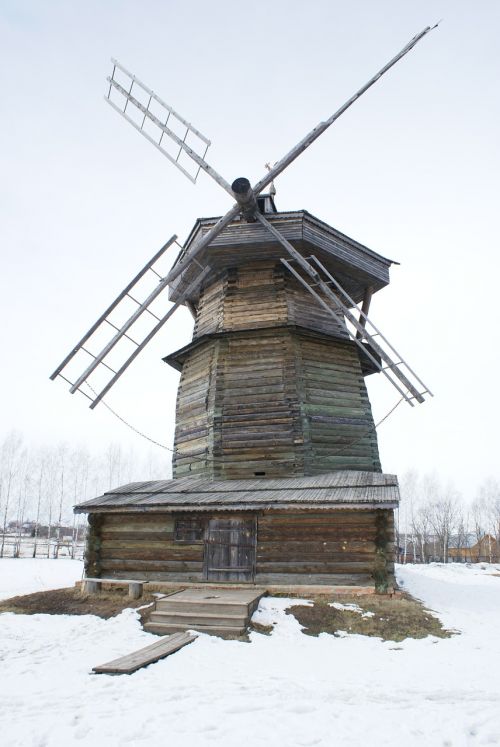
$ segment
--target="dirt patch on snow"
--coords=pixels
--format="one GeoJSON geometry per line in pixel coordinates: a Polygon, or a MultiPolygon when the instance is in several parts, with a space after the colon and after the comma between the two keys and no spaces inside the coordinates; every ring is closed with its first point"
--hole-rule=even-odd
{"type": "Polygon", "coordinates": [[[439,619],[408,594],[402,594],[394,597],[373,595],[363,597],[355,596],[337,596],[329,601],[315,598],[313,606],[292,606],[287,610],[287,614],[292,614],[304,628],[303,633],[316,636],[323,632],[339,635],[343,633],[358,634],[399,642],[407,638],[422,638],[431,635],[443,638],[449,637],[457,632],[444,629],[439,619]]]}
{"type": "Polygon", "coordinates": [[[273,625],[266,625],[255,622],[251,620],[248,628],[252,631],[266,635],[271,635],[274,629],[273,625]]]}
{"type": "MultiPolygon", "coordinates": [[[[431,635],[443,638],[452,636],[454,632],[443,628],[439,619],[408,594],[403,594],[395,597],[373,595],[365,596],[346,595],[312,599],[313,606],[292,605],[286,612],[295,617],[304,628],[302,633],[315,636],[323,632],[332,634],[355,633],[399,642],[407,638],[421,638],[431,635]]],[[[129,599],[127,589],[104,590],[96,594],[82,594],[78,587],[70,588],[45,591],[10,598],[0,602],[0,612],[11,612],[21,614],[43,614],[95,615],[104,619],[118,615],[123,609],[143,607],[140,611],[141,624],[145,625],[154,607],[154,596],[147,592],[138,600],[129,599]]],[[[252,623],[249,628],[269,635],[273,627],[252,623]]],[[[248,640],[248,636],[230,636],[242,640],[248,640]]]]}
{"type": "Polygon", "coordinates": [[[153,603],[154,597],[150,594],[145,594],[137,600],[129,599],[127,590],[102,591],[94,595],[83,594],[75,587],[45,591],[26,595],[13,597],[0,602],[0,612],[11,612],[21,614],[45,614],[94,615],[106,619],[118,615],[123,609],[139,607],[153,603]]]}

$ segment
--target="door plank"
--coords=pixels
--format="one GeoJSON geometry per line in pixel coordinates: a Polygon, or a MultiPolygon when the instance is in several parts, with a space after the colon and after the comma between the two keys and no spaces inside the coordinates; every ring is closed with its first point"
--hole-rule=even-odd
{"type": "Polygon", "coordinates": [[[205,550],[205,576],[208,581],[240,581],[253,582],[255,573],[256,535],[254,519],[236,519],[210,519],[207,531],[205,550]]]}

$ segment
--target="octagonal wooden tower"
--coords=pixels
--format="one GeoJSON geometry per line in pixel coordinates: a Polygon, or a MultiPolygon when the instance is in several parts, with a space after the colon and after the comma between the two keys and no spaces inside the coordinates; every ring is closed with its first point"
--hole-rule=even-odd
{"type": "MultiPolygon", "coordinates": [[[[280,263],[286,252],[258,223],[236,222],[223,232],[197,260],[211,270],[202,289],[187,299],[196,316],[192,343],[164,359],[182,372],[177,399],[173,476],[199,475],[219,479],[312,475],[339,470],[381,471],[376,435],[364,377],[374,370],[372,363],[349,336],[343,319],[335,318],[312,299],[309,291],[280,263]]],[[[303,211],[277,213],[269,196],[259,201],[268,218],[305,258],[313,254],[340,280],[355,302],[388,284],[389,261],[303,211]]],[[[217,219],[198,220],[184,248],[186,258],[190,250],[217,219]]],[[[178,285],[171,287],[171,298],[175,301],[178,285]]]]}

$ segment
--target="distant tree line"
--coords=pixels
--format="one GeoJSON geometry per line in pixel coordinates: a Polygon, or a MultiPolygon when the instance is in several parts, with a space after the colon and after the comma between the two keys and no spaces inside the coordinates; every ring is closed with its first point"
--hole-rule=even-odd
{"type": "Polygon", "coordinates": [[[57,539],[71,532],[75,542],[80,538],[82,528],[86,523],[86,517],[73,515],[73,506],[98,495],[114,487],[135,481],[166,478],[170,477],[170,463],[169,454],[158,450],[138,453],[132,449],[124,449],[120,444],[112,443],[102,450],[92,451],[86,446],[77,446],[61,443],[49,446],[37,447],[30,445],[19,431],[10,431],[0,443],[0,557],[18,555],[22,537],[30,535],[33,558],[37,555],[39,542],[44,538],[48,554],[51,544],[50,539],[55,537],[56,556],[58,546],[57,539]]]}
{"type": "Polygon", "coordinates": [[[500,481],[490,477],[484,480],[478,488],[477,493],[471,500],[466,501],[458,490],[451,484],[443,485],[436,474],[420,474],[412,469],[400,478],[401,501],[398,513],[396,540],[399,550],[399,559],[403,562],[429,562],[433,560],[444,562],[460,557],[466,559],[468,553],[456,551],[476,545],[481,546],[482,560],[498,561],[500,548],[500,481]]]}

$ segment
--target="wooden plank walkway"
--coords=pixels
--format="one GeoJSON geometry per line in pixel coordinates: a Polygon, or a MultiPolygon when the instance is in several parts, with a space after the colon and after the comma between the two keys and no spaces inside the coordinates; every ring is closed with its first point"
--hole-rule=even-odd
{"type": "Polygon", "coordinates": [[[177,651],[194,640],[198,636],[188,633],[181,632],[173,634],[130,654],[124,656],[102,665],[94,667],[92,671],[97,674],[101,673],[112,674],[130,674],[141,668],[157,661],[177,651]]]}

